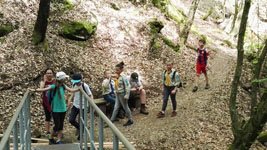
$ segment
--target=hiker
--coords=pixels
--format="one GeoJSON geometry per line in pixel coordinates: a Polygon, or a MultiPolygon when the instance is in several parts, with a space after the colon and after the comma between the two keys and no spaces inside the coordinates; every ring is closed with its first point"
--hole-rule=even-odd
{"type": "MultiPolygon", "coordinates": [[[[71,108],[71,110],[69,118],[69,123],[75,127],[76,129],[76,135],[78,135],[77,139],[79,140],[80,138],[80,125],[79,123],[75,121],[77,116],[80,112],[80,91],[77,92],[73,93],[72,92],[71,96],[68,101],[68,106],[69,110],[71,108]],[[72,108],[70,107],[72,106],[72,108]]],[[[93,99],[93,96],[91,91],[88,85],[84,82],[82,82],[82,78],[83,79],[81,74],[76,74],[78,73],[74,74],[73,73],[72,79],[71,81],[74,89],[78,87],[82,86],[83,89],[90,98],[93,99]]],[[[84,104],[85,98],[83,95],[82,100],[82,108],[84,111],[84,104]]],[[[83,110],[82,112],[84,112],[83,110]]],[[[87,106],[88,108],[88,105],[87,106]]]]}
{"type": "Polygon", "coordinates": [[[206,43],[207,42],[203,39],[200,40],[199,41],[199,48],[197,50],[198,57],[197,58],[196,70],[196,74],[195,85],[192,91],[192,92],[196,92],[198,89],[199,75],[200,77],[201,73],[203,73],[205,77],[206,83],[205,89],[209,89],[210,87],[210,86],[208,82],[208,77],[206,68],[208,59],[209,53],[205,47],[204,47],[206,43]]]}
{"type": "Polygon", "coordinates": [[[128,121],[122,126],[129,126],[133,124],[134,122],[133,123],[131,112],[129,108],[128,103],[130,91],[130,87],[129,83],[127,79],[124,75],[121,75],[121,74],[123,71],[124,67],[124,63],[122,62],[118,64],[117,64],[115,68],[115,71],[117,75],[114,80],[115,80],[115,88],[116,98],[115,107],[112,114],[111,121],[114,122],[119,111],[120,106],[122,105],[122,106],[125,111],[127,118],[128,116],[128,121]]]}
{"type": "MultiPolygon", "coordinates": [[[[46,134],[44,134],[48,137],[50,133],[50,124],[52,116],[52,110],[51,105],[50,105],[46,95],[46,91],[45,90],[42,94],[42,103],[45,115],[45,128],[46,134]]],[[[54,84],[55,84],[55,80],[53,79],[54,73],[55,72],[51,69],[49,68],[47,69],[46,69],[44,73],[45,73],[41,82],[40,83],[40,89],[45,88],[54,84]]]]}
{"type": "Polygon", "coordinates": [[[168,102],[169,95],[171,98],[173,109],[171,116],[172,117],[176,116],[177,114],[176,110],[177,104],[176,99],[176,95],[180,82],[179,76],[177,72],[173,68],[173,63],[170,63],[170,62],[166,64],[167,68],[168,69],[164,71],[163,76],[163,83],[162,87],[163,101],[162,109],[157,115],[158,119],[159,118],[165,117],[165,112],[168,102]]]}
{"type": "Polygon", "coordinates": [[[137,95],[140,95],[140,99],[141,103],[140,113],[147,115],[149,114],[146,109],[146,105],[145,107],[146,101],[146,92],[143,87],[140,79],[139,78],[138,73],[134,72],[133,72],[129,78],[130,85],[131,87],[130,92],[129,101],[134,101],[134,97],[137,95]]]}
{"type": "Polygon", "coordinates": [[[66,80],[69,76],[67,75],[63,72],[58,72],[56,75],[56,79],[55,84],[52,85],[45,88],[31,89],[30,90],[30,91],[35,92],[40,92],[49,91],[48,94],[49,92],[51,96],[49,99],[51,104],[52,110],[52,115],[54,122],[55,126],[54,124],[53,130],[51,130],[51,134],[49,135],[49,139],[50,143],[55,144],[62,144],[62,140],[63,128],[65,116],[67,110],[65,101],[64,92],[65,94],[65,89],[71,92],[75,92],[79,91],[79,88],[73,89],[70,88],[64,84],[66,80]],[[53,136],[57,134],[57,140],[56,142],[53,138],[53,136]]]}
{"type": "Polygon", "coordinates": [[[112,80],[110,71],[104,71],[104,78],[105,78],[102,83],[102,94],[105,100],[111,104],[112,112],[113,112],[116,99],[115,92],[115,83],[113,79],[112,80]]]}

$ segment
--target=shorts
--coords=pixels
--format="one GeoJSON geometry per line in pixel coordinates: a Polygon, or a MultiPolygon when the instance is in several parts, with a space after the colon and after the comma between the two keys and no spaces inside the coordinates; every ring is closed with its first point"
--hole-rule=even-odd
{"type": "Polygon", "coordinates": [[[52,117],[52,113],[50,112],[49,111],[43,102],[43,106],[45,114],[45,121],[50,122],[52,117]]]}
{"type": "Polygon", "coordinates": [[[200,75],[202,73],[207,74],[206,65],[204,64],[205,65],[199,64],[197,64],[196,67],[196,73],[200,75]]]}
{"type": "Polygon", "coordinates": [[[54,125],[53,129],[55,132],[63,130],[64,121],[66,113],[67,112],[52,112],[52,114],[54,122],[55,125],[54,125]]]}

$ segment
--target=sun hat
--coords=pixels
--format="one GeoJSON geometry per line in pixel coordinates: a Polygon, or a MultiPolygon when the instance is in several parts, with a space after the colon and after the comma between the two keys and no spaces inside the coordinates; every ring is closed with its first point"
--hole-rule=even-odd
{"type": "Polygon", "coordinates": [[[69,77],[69,76],[65,74],[67,73],[62,72],[57,72],[56,75],[56,80],[62,80],[69,77]]]}
{"type": "Polygon", "coordinates": [[[82,75],[77,73],[75,74],[73,74],[71,82],[73,83],[77,83],[81,82],[82,78],[82,75]]]}

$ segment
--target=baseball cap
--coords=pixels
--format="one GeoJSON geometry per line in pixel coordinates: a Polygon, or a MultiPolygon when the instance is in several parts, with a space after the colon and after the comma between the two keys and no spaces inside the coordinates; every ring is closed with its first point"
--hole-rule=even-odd
{"type": "Polygon", "coordinates": [[[131,74],[131,78],[136,81],[138,81],[138,74],[135,72],[131,74]]]}
{"type": "Polygon", "coordinates": [[[73,83],[77,83],[81,82],[82,78],[82,75],[77,73],[75,74],[73,74],[71,82],[73,83]]]}
{"type": "Polygon", "coordinates": [[[56,79],[58,80],[62,80],[69,77],[68,75],[67,75],[63,72],[57,72],[56,75],[56,79]]]}

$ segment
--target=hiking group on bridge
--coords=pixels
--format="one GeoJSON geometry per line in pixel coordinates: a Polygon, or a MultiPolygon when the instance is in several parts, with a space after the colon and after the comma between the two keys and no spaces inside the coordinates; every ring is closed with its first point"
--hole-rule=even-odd
{"type": "MultiPolygon", "coordinates": [[[[75,121],[80,109],[80,96],[79,87],[81,87],[92,100],[94,98],[88,84],[84,83],[83,80],[82,75],[77,73],[73,74],[71,82],[72,84],[72,89],[65,84],[69,76],[62,72],[56,72],[56,79],[52,79],[54,73],[52,69],[47,69],[38,89],[30,89],[31,92],[43,92],[42,98],[42,102],[45,114],[45,126],[46,134],[52,144],[62,144],[63,126],[66,113],[68,109],[71,109],[69,119],[69,123],[75,127],[77,132],[78,138],[79,140],[79,123],[75,121]],[[65,90],[72,92],[67,104],[64,96],[65,90]],[[52,130],[50,130],[50,122],[52,117],[54,121],[54,126],[52,130]],[[52,137],[57,136],[57,141],[52,137]]],[[[115,66],[115,74],[111,74],[111,70],[104,71],[104,79],[102,85],[102,94],[105,100],[110,103],[113,111],[110,119],[112,122],[117,121],[117,116],[120,110],[121,106],[125,112],[128,120],[123,126],[129,126],[133,124],[132,115],[128,103],[136,95],[140,95],[141,106],[140,113],[147,115],[149,114],[146,109],[146,93],[139,76],[135,71],[128,77],[122,74],[124,70],[124,63],[122,62],[115,66]]],[[[171,97],[173,109],[170,117],[174,117],[177,115],[176,106],[177,108],[176,95],[178,88],[182,86],[178,72],[173,68],[173,64],[170,59],[166,64],[166,70],[163,71],[163,82],[161,90],[163,97],[163,102],[161,111],[157,114],[157,118],[165,117],[165,113],[168,102],[168,98],[171,97]]],[[[206,83],[205,90],[210,88],[208,81],[207,71],[206,69],[209,53],[205,47],[206,40],[199,40],[199,47],[197,51],[196,77],[195,84],[192,92],[196,92],[198,89],[198,81],[201,73],[205,74],[206,83]]],[[[84,102],[86,98],[82,97],[82,102],[84,102]]],[[[82,106],[83,109],[86,106],[82,106]]]]}

